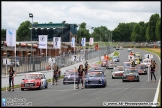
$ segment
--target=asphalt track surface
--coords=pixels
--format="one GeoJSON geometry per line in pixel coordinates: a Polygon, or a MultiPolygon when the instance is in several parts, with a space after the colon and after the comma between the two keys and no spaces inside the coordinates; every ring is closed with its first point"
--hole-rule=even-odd
{"type": "MultiPolygon", "coordinates": [[[[156,55],[152,55],[155,57],[153,59],[155,60],[158,66],[156,71],[155,74],[157,78],[157,82],[148,82],[148,76],[146,75],[140,75],[140,82],[122,82],[122,79],[112,79],[111,74],[111,69],[105,69],[105,67],[102,68],[105,70],[105,73],[107,81],[107,86],[104,88],[91,88],[81,89],[81,85],[80,84],[80,89],[75,89],[74,91],[74,84],[70,84],[64,85],[62,80],[59,80],[58,85],[53,85],[49,84],[48,89],[36,90],[32,90],[22,91],[19,89],[15,89],[15,91],[13,92],[3,91],[2,94],[2,98],[9,98],[13,99],[16,98],[21,99],[25,98],[28,102],[32,102],[32,106],[103,106],[103,102],[127,102],[125,101],[132,102],[153,102],[159,79],[161,75],[160,72],[160,63],[158,58],[156,55]]],[[[119,50],[120,56],[120,62],[116,64],[119,65],[123,65],[123,62],[128,61],[128,56],[129,52],[125,49],[122,50],[119,50]]],[[[146,54],[149,52],[142,51],[137,49],[133,49],[133,51],[140,51],[144,59],[144,54],[146,54]]]]}

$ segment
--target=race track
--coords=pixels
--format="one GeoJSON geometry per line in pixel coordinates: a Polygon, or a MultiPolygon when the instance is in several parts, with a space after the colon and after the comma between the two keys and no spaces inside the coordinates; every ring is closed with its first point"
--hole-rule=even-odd
{"type": "MultiPolygon", "coordinates": [[[[80,89],[74,90],[74,84],[71,84],[63,85],[62,80],[59,80],[59,81],[58,85],[53,85],[49,84],[48,89],[36,90],[21,91],[21,90],[16,88],[14,92],[3,91],[2,94],[2,98],[8,98],[15,99],[13,98],[23,99],[23,98],[27,99],[27,102],[32,102],[32,106],[103,106],[103,102],[121,102],[119,101],[126,102],[124,101],[133,102],[153,102],[159,79],[161,75],[160,72],[160,63],[159,59],[155,54],[153,60],[155,60],[158,66],[158,67],[155,74],[157,78],[157,82],[148,82],[148,76],[146,75],[140,75],[140,82],[124,82],[123,83],[121,79],[112,79],[111,76],[111,69],[105,69],[105,67],[103,67],[107,80],[107,87],[105,88],[93,88],[81,89],[81,85],[80,84],[80,89]]],[[[120,56],[120,62],[116,64],[119,65],[123,65],[123,61],[128,61],[128,55],[129,53],[126,48],[122,50],[119,50],[120,56]]],[[[149,52],[142,51],[137,49],[133,49],[133,51],[140,51],[144,59],[144,54],[146,54],[149,52]]]]}

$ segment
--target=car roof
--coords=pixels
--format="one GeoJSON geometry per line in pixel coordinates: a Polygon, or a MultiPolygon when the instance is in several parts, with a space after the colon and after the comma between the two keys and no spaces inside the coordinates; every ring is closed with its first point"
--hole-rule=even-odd
{"type": "Polygon", "coordinates": [[[132,63],[130,62],[124,62],[124,64],[127,63],[132,63]]]}
{"type": "Polygon", "coordinates": [[[76,70],[72,69],[67,69],[66,71],[74,72],[76,70]]]}
{"type": "Polygon", "coordinates": [[[126,70],[136,70],[138,68],[134,67],[127,67],[126,70]]]}
{"type": "Polygon", "coordinates": [[[114,68],[123,68],[125,66],[117,66],[114,68]]]}
{"type": "Polygon", "coordinates": [[[44,73],[36,72],[34,73],[28,73],[25,75],[32,74],[42,74],[44,73]]]}

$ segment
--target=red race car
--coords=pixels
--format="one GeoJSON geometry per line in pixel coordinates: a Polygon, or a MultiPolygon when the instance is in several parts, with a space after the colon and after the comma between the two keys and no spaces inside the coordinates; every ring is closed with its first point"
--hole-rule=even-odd
{"type": "Polygon", "coordinates": [[[106,67],[107,61],[108,60],[103,59],[101,65],[101,67],[106,67]]]}
{"type": "Polygon", "coordinates": [[[48,88],[48,82],[44,74],[42,73],[27,73],[29,74],[25,74],[25,78],[23,79],[22,80],[21,85],[20,83],[21,89],[23,92],[24,90],[25,89],[37,89],[48,88]]]}

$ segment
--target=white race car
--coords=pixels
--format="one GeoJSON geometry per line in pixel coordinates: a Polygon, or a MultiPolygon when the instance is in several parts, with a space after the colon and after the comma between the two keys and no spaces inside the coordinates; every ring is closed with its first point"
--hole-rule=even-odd
{"type": "Polygon", "coordinates": [[[151,59],[144,59],[142,63],[142,64],[146,65],[147,68],[150,64],[151,66],[151,59]]]}

